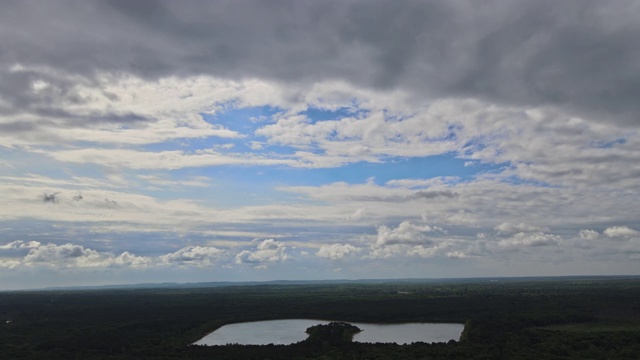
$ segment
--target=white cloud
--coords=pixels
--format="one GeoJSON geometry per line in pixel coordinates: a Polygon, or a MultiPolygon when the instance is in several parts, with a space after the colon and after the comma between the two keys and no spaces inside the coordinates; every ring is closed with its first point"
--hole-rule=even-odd
{"type": "Polygon", "coordinates": [[[395,228],[390,228],[386,226],[380,226],[376,227],[377,234],[370,237],[370,253],[364,257],[373,259],[380,258],[387,258],[399,256],[417,256],[425,258],[436,256],[436,253],[450,245],[450,241],[434,237],[437,233],[443,234],[447,232],[443,229],[435,226],[413,224],[409,221],[403,221],[395,228]]]}
{"type": "Polygon", "coordinates": [[[241,264],[245,263],[252,264],[259,268],[265,268],[268,263],[282,262],[290,258],[286,252],[286,247],[284,244],[273,239],[266,239],[258,244],[255,251],[245,250],[236,255],[236,263],[241,264]]]}
{"type": "Polygon", "coordinates": [[[352,213],[347,216],[347,219],[350,220],[357,221],[363,219],[366,215],[366,208],[358,208],[352,213]]]}
{"type": "Polygon", "coordinates": [[[562,239],[561,236],[539,232],[525,233],[517,233],[507,239],[503,239],[498,242],[499,246],[504,248],[517,249],[529,247],[546,246],[552,246],[559,245],[562,239]]]}
{"type": "Polygon", "coordinates": [[[165,188],[168,186],[173,187],[179,186],[200,187],[205,188],[211,186],[212,180],[211,178],[203,176],[188,177],[178,180],[168,179],[161,176],[155,175],[138,175],[137,178],[150,184],[161,186],[165,188]]]}
{"type": "Polygon", "coordinates": [[[68,150],[46,153],[57,160],[64,162],[98,164],[113,167],[124,167],[132,169],[161,169],[172,170],[193,167],[205,167],[225,165],[278,165],[305,166],[296,161],[289,159],[272,159],[264,157],[260,157],[249,154],[231,156],[219,153],[213,150],[199,150],[193,153],[178,150],[172,151],[149,152],[121,149],[99,149],[88,148],[76,150],[68,150]]]}
{"type": "Polygon", "coordinates": [[[452,251],[447,253],[446,252],[446,257],[450,258],[461,259],[465,259],[470,257],[470,256],[461,251],[452,251]]]}
{"type": "MultiPolygon", "coordinates": [[[[185,78],[169,77],[156,81],[149,81],[132,76],[117,76],[103,73],[99,82],[77,82],[78,78],[58,72],[55,75],[59,81],[76,82],[71,89],[58,99],[57,105],[67,113],[64,117],[56,118],[54,114],[46,117],[28,113],[19,114],[21,121],[31,124],[32,130],[28,133],[16,133],[9,137],[0,135],[7,145],[16,144],[33,144],[64,141],[69,142],[83,141],[107,144],[144,144],[157,143],[176,139],[213,137],[234,138],[243,137],[239,133],[205,122],[200,113],[214,113],[221,109],[216,104],[232,101],[241,93],[250,99],[255,89],[265,85],[255,81],[236,82],[203,76],[185,78]],[[87,122],[73,121],[75,117],[94,120],[87,122]],[[80,97],[84,101],[76,101],[80,97]]],[[[51,70],[39,69],[28,69],[23,67],[20,71],[30,73],[51,70]]],[[[4,121],[11,122],[16,120],[8,116],[4,121]]]]}
{"type": "Polygon", "coordinates": [[[625,226],[614,226],[608,228],[604,230],[603,234],[609,237],[631,237],[640,234],[638,231],[625,226]]]}
{"type": "Polygon", "coordinates": [[[31,249],[21,262],[21,265],[32,266],[43,266],[57,268],[91,268],[117,266],[143,267],[150,263],[148,259],[125,252],[117,256],[111,253],[101,252],[78,245],[68,243],[61,245],[49,243],[31,249]]]}
{"type": "Polygon", "coordinates": [[[189,266],[204,268],[216,264],[227,251],[213,247],[191,246],[183,248],[175,252],[155,257],[138,256],[127,251],[117,254],[110,252],[102,252],[80,245],[68,243],[60,245],[50,243],[43,245],[31,242],[17,245],[31,246],[27,255],[22,258],[3,259],[4,266],[13,268],[21,266],[71,269],[78,268],[110,268],[115,267],[138,268],[147,268],[157,266],[184,267],[189,266]]]}
{"type": "Polygon", "coordinates": [[[17,267],[21,264],[20,260],[9,258],[1,258],[0,256],[0,268],[5,268],[12,269],[17,267]]]}
{"type": "Polygon", "coordinates": [[[21,240],[17,240],[3,245],[0,245],[0,250],[17,249],[27,249],[36,248],[42,245],[41,244],[40,242],[34,241],[25,242],[21,240]]]}
{"type": "Polygon", "coordinates": [[[125,251],[113,259],[113,264],[117,266],[123,266],[134,268],[142,268],[150,266],[153,264],[153,260],[151,258],[142,256],[137,256],[134,254],[125,251]]]}
{"type": "Polygon", "coordinates": [[[439,249],[437,246],[427,247],[420,245],[413,247],[407,251],[407,255],[412,256],[416,256],[424,258],[429,258],[434,257],[439,249]]]}
{"type": "Polygon", "coordinates": [[[159,259],[162,264],[174,266],[185,266],[208,267],[217,263],[225,252],[224,250],[213,247],[193,246],[189,246],[172,253],[160,256],[159,259]]]}
{"type": "MultiPolygon", "coordinates": [[[[474,226],[479,222],[473,214],[466,210],[459,210],[454,213],[449,214],[449,216],[442,220],[444,221],[442,222],[453,225],[468,226],[474,226]]],[[[423,218],[427,218],[424,215],[423,218]]]]}
{"type": "Polygon", "coordinates": [[[384,225],[377,227],[377,233],[375,245],[378,246],[401,244],[422,244],[431,242],[426,234],[436,231],[437,229],[428,225],[415,225],[408,221],[404,221],[395,228],[390,228],[384,225]]]}
{"type": "Polygon", "coordinates": [[[320,247],[316,254],[319,258],[320,257],[333,260],[337,260],[342,259],[347,256],[361,252],[361,249],[356,247],[349,244],[325,244],[320,247]]]}
{"type": "Polygon", "coordinates": [[[390,187],[413,188],[426,188],[434,186],[439,187],[443,185],[450,184],[454,184],[462,180],[458,177],[452,176],[442,176],[440,177],[435,177],[427,179],[396,179],[387,181],[385,184],[390,187]]]}
{"type": "Polygon", "coordinates": [[[544,229],[538,226],[522,223],[515,224],[507,222],[501,224],[494,227],[494,230],[500,234],[510,234],[517,233],[534,232],[538,232],[544,230],[544,229]]]}
{"type": "Polygon", "coordinates": [[[581,239],[585,239],[590,240],[598,238],[599,234],[597,231],[589,229],[582,229],[584,230],[580,230],[579,234],[581,239]]]}

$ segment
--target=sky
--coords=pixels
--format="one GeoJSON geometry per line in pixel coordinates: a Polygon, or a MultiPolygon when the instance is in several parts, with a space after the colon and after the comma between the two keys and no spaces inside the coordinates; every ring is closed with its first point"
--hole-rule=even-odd
{"type": "Polygon", "coordinates": [[[522,276],[601,275],[640,275],[640,1],[562,0],[322,1],[138,1],[22,0],[0,2],[0,290],[62,286],[173,282],[522,276]]]}

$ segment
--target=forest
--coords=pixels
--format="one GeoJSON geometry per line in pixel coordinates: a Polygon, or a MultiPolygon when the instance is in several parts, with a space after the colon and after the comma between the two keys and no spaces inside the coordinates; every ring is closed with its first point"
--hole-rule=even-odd
{"type": "Polygon", "coordinates": [[[640,277],[570,277],[570,278],[476,279],[449,281],[394,281],[327,283],[259,284],[239,286],[154,288],[24,291],[0,292],[0,359],[345,359],[640,359],[640,277]],[[432,344],[419,342],[406,345],[387,343],[358,343],[350,341],[353,330],[341,322],[346,334],[324,339],[325,328],[319,327],[309,330],[309,339],[290,345],[246,345],[198,346],[190,344],[225,324],[240,322],[290,318],[313,318],[349,322],[399,323],[406,322],[442,322],[465,323],[465,328],[459,340],[432,344]]]}

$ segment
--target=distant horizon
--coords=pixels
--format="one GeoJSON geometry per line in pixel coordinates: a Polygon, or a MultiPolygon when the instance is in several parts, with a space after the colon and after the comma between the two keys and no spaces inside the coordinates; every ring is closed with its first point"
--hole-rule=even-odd
{"type": "Polygon", "coordinates": [[[0,287],[11,288],[130,283],[228,281],[266,281],[274,279],[389,278],[451,278],[517,276],[564,276],[568,274],[640,275],[640,47],[640,7],[636,1],[465,0],[179,1],[120,1],[26,0],[0,3],[0,260],[0,287]]]}
{"type": "Polygon", "coordinates": [[[223,287],[228,286],[256,286],[272,284],[277,285],[290,285],[346,283],[431,283],[463,282],[465,281],[474,282],[505,280],[519,281],[520,280],[535,280],[604,279],[617,279],[640,278],[640,275],[552,275],[548,276],[502,276],[438,278],[372,278],[350,279],[317,279],[313,280],[291,279],[282,279],[255,281],[248,280],[242,281],[213,281],[191,282],[166,282],[144,283],[129,283],[94,285],[55,286],[39,288],[0,289],[0,292],[56,291],[91,290],[145,289],[147,290],[169,288],[179,289],[223,287]]]}

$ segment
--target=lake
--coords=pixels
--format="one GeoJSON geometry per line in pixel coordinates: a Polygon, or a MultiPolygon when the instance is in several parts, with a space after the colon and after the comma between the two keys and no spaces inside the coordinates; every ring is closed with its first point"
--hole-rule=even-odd
{"type": "MultiPolygon", "coordinates": [[[[307,319],[287,319],[278,320],[238,323],[223,326],[194,343],[196,345],[222,345],[235,343],[246,345],[291,344],[307,339],[305,331],[308,327],[322,323],[326,325],[330,321],[307,319]]],[[[438,323],[419,323],[385,324],[359,323],[349,322],[363,330],[354,336],[354,342],[383,342],[403,344],[409,344],[413,342],[447,342],[451,340],[458,340],[464,328],[464,324],[438,323]]]]}

